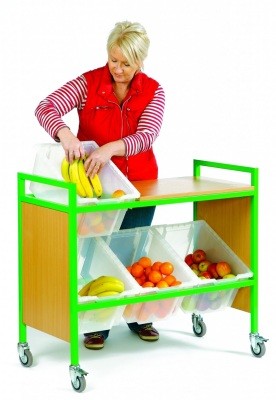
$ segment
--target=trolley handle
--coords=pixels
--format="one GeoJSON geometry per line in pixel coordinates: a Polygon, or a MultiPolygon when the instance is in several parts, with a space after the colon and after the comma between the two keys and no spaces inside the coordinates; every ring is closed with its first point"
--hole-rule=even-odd
{"type": "Polygon", "coordinates": [[[210,161],[193,159],[193,176],[196,177],[200,177],[201,173],[201,167],[206,167],[222,169],[231,171],[235,171],[239,172],[248,173],[250,174],[250,181],[252,186],[258,187],[258,168],[249,167],[232,164],[216,162],[210,161]]]}
{"type": "MultiPolygon", "coordinates": [[[[26,199],[35,196],[26,192],[26,182],[31,182],[48,185],[68,190],[68,205],[76,205],[77,201],[77,193],[76,184],[71,182],[67,182],[52,178],[44,177],[37,175],[30,174],[26,173],[18,172],[17,176],[18,178],[18,195],[20,199],[26,199]]],[[[47,200],[47,202],[52,203],[56,203],[55,201],[47,200]]]]}

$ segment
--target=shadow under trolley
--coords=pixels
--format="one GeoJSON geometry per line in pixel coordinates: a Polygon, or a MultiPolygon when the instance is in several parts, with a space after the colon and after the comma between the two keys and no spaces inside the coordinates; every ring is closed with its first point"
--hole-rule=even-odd
{"type": "MultiPolygon", "coordinates": [[[[26,367],[30,367],[34,361],[27,339],[27,326],[32,327],[70,343],[70,361],[69,370],[72,388],[79,393],[85,390],[87,373],[79,365],[79,337],[78,316],[80,312],[105,308],[122,306],[155,300],[182,297],[223,290],[238,289],[237,294],[231,307],[250,312],[250,350],[255,357],[262,357],[265,353],[265,344],[267,340],[258,333],[258,169],[230,164],[199,160],[193,160],[193,176],[131,182],[141,194],[140,199],[113,203],[82,205],[77,204],[76,184],[24,173],[18,173],[18,250],[19,272],[19,333],[18,350],[20,363],[26,367]],[[163,289],[153,294],[133,295],[122,298],[102,298],[95,302],[82,303],[78,302],[78,241],[77,226],[78,214],[82,213],[124,209],[149,206],[158,206],[193,202],[193,220],[205,220],[228,245],[252,269],[252,277],[235,281],[226,280],[218,285],[204,285],[196,287],[163,289]],[[65,189],[68,193],[68,203],[64,204],[40,199],[27,192],[26,187],[27,182],[36,182],[65,189]],[[202,177],[202,167],[245,173],[250,176],[250,185],[202,177]]],[[[201,315],[197,313],[192,313],[192,325],[195,336],[203,336],[206,332],[206,326],[201,315]]]]}

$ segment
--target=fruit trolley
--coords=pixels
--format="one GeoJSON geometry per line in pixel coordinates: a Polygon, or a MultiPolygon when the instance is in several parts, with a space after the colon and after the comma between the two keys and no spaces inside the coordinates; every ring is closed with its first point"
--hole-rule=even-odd
{"type": "MultiPolygon", "coordinates": [[[[193,176],[132,182],[140,194],[140,198],[112,203],[107,202],[89,205],[79,205],[77,199],[76,184],[32,174],[18,173],[19,271],[19,334],[18,351],[21,364],[29,368],[34,360],[27,339],[27,325],[66,341],[70,343],[70,363],[69,368],[71,384],[75,391],[81,392],[85,389],[87,372],[80,367],[79,354],[80,314],[103,309],[118,309],[133,305],[171,299],[180,299],[223,291],[235,291],[235,297],[232,306],[250,313],[250,350],[255,357],[262,357],[265,353],[265,339],[258,332],[258,169],[230,164],[199,160],[193,160],[193,176]],[[124,210],[131,208],[149,206],[159,206],[182,203],[193,203],[193,221],[204,220],[246,265],[250,266],[251,276],[236,280],[222,280],[219,285],[208,284],[159,290],[154,293],[145,293],[141,296],[134,291],[123,297],[102,298],[92,302],[80,302],[78,296],[78,215],[89,213],[124,210]],[[26,191],[26,183],[34,182],[64,189],[68,192],[68,204],[63,204],[38,198],[26,191]],[[230,172],[245,173],[250,179],[250,183],[246,184],[202,177],[203,168],[215,171],[222,170],[230,172]]],[[[206,332],[206,326],[200,313],[191,311],[193,332],[196,336],[203,336],[206,332]]]]}

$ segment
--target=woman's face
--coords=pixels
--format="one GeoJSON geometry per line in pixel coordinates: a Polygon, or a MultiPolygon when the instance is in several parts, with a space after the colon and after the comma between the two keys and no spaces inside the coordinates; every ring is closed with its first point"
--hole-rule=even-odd
{"type": "Polygon", "coordinates": [[[123,55],[119,47],[115,47],[110,51],[108,59],[108,66],[111,74],[113,78],[116,83],[126,83],[126,84],[130,83],[136,73],[139,69],[138,64],[136,67],[130,66],[128,62],[124,56],[123,55]]]}

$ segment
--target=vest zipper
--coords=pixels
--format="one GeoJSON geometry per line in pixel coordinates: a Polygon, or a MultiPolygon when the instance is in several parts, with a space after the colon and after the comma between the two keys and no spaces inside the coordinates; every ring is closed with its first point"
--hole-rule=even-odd
{"type": "MultiPolygon", "coordinates": [[[[130,100],[131,96],[127,99],[126,99],[122,105],[122,108],[118,103],[111,101],[113,100],[108,100],[108,102],[114,104],[119,107],[121,115],[121,133],[120,135],[122,140],[123,134],[123,127],[124,122],[122,117],[123,113],[123,109],[127,106],[125,106],[128,101],[130,100]]],[[[125,156],[126,164],[126,176],[128,179],[128,174],[129,170],[128,165],[128,156],[125,156]]]]}

